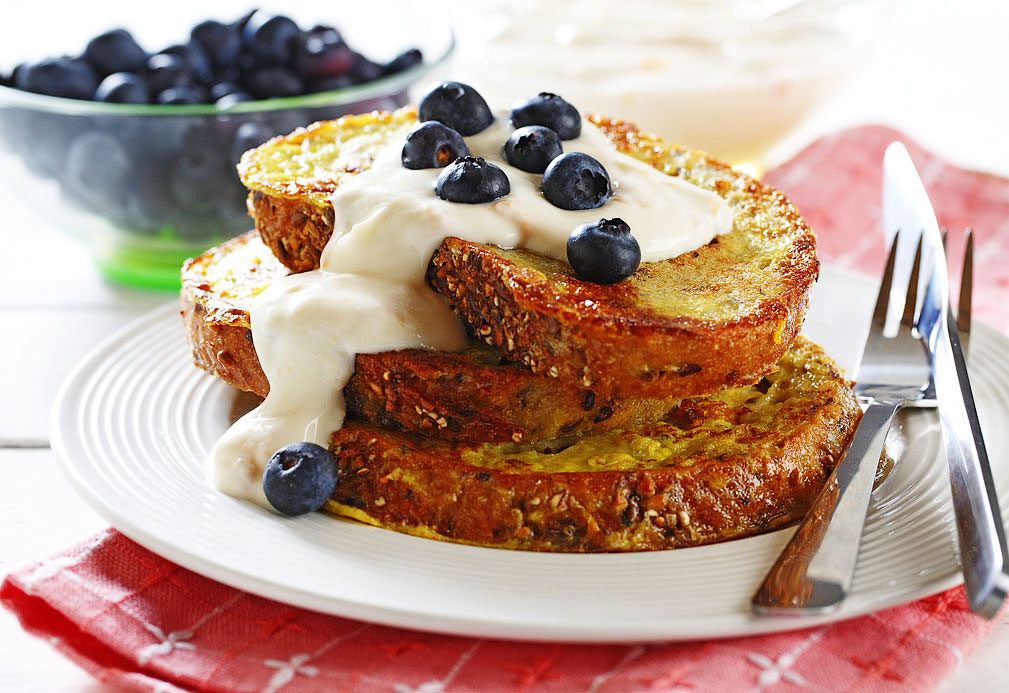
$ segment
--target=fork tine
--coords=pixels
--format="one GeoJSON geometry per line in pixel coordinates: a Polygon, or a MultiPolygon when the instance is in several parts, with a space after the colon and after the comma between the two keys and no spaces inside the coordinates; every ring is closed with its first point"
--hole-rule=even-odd
{"type": "Polygon", "coordinates": [[[904,328],[909,329],[914,326],[915,320],[915,312],[917,300],[918,283],[922,252],[923,238],[923,234],[918,240],[915,256],[908,284],[903,313],[900,324],[904,328]]]}
{"type": "Polygon", "coordinates": [[[890,247],[886,265],[879,289],[876,303],[872,319],[872,324],[881,329],[885,327],[889,302],[889,298],[894,270],[896,254],[900,233],[899,230],[894,238],[890,247]]]}
{"type": "Polygon", "coordinates": [[[966,245],[959,293],[956,323],[963,353],[967,355],[971,326],[971,312],[973,277],[973,259],[974,249],[973,230],[969,227],[966,231],[966,245]]]}

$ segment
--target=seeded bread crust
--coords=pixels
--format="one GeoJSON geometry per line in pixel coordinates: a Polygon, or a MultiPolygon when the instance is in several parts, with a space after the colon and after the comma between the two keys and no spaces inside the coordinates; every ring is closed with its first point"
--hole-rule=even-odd
{"type": "Polygon", "coordinates": [[[588,435],[565,449],[541,452],[522,445],[456,444],[386,431],[352,421],[333,435],[331,448],[340,465],[340,482],[325,509],[373,525],[424,537],[497,548],[560,552],[601,552],[658,550],[718,542],[769,530],[800,518],[850,441],[861,413],[848,384],[818,346],[800,337],[772,374],[754,386],[730,389],[712,397],[685,400],[662,421],[630,429],[588,435]]]}
{"type": "MultiPolygon", "coordinates": [[[[407,431],[455,441],[504,442],[534,442],[644,424],[659,419],[675,405],[675,400],[660,398],[616,401],[596,396],[593,391],[534,375],[522,365],[504,361],[497,352],[478,343],[460,354],[417,349],[357,355],[355,373],[344,390],[349,415],[396,431],[407,431]]],[[[264,246],[255,231],[227,242],[186,263],[182,272],[182,315],[196,364],[233,386],[265,397],[270,388],[254,348],[248,312],[252,299],[276,279],[289,273],[264,246]]]]}
{"type": "MultiPolygon", "coordinates": [[[[814,235],[788,200],[779,192],[696,151],[670,146],[624,122],[592,118],[620,151],[723,196],[733,209],[734,229],[697,250],[663,262],[645,263],[629,279],[609,287],[578,280],[567,265],[523,250],[507,250],[448,237],[434,254],[427,274],[430,285],[442,294],[475,336],[535,372],[583,387],[607,398],[689,397],[755,381],[774,367],[800,330],[808,302],[808,293],[818,274],[814,235]]],[[[415,121],[414,111],[406,109],[392,113],[375,113],[316,124],[245,153],[238,171],[250,192],[250,211],[266,244],[295,272],[314,268],[332,229],[332,209],[327,199],[343,180],[370,166],[377,147],[391,138],[402,137],[415,121]]]]}

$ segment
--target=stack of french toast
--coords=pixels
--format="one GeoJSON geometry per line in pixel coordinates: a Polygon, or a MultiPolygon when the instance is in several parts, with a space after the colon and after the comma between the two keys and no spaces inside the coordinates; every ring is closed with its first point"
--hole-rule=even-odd
{"type": "MultiPolygon", "coordinates": [[[[527,251],[446,238],[429,259],[426,282],[451,307],[469,334],[469,347],[456,353],[416,348],[355,356],[355,372],[344,390],[348,419],[332,436],[330,449],[339,467],[339,481],[324,509],[366,523],[419,536],[490,547],[561,552],[639,551],[691,546],[746,536],[790,523],[802,516],[851,438],[861,413],[849,384],[821,348],[799,334],[818,267],[813,234],[783,194],[699,152],[667,144],[625,123],[591,117],[584,126],[598,128],[620,153],[721,196],[732,209],[732,229],[695,250],[661,262],[645,262],[627,279],[610,285],[581,280],[566,263],[527,251]]],[[[371,166],[378,146],[402,139],[418,122],[414,109],[316,123],[246,153],[238,167],[256,229],[185,263],[182,272],[183,317],[196,364],[237,388],[265,397],[271,388],[258,360],[250,326],[250,309],[258,294],[287,274],[316,270],[335,223],[330,197],[343,182],[371,166]]]]}

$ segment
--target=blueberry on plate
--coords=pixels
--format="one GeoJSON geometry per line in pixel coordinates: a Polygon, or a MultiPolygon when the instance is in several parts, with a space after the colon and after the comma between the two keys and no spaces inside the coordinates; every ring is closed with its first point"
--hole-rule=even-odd
{"type": "Polygon", "coordinates": [[[260,64],[288,64],[295,42],[300,34],[300,29],[291,18],[281,15],[275,15],[262,11],[257,11],[247,21],[243,29],[242,44],[260,64]]]}
{"type": "Polygon", "coordinates": [[[532,173],[543,173],[549,163],[562,154],[562,148],[560,140],[556,132],[544,126],[533,125],[522,127],[515,130],[506,142],[502,149],[503,156],[511,165],[524,171],[532,173]]]}
{"type": "Polygon", "coordinates": [[[407,135],[401,156],[402,164],[405,168],[412,169],[443,168],[457,159],[469,155],[469,151],[461,135],[456,131],[437,121],[427,121],[417,126],[407,135]]]}
{"type": "Polygon", "coordinates": [[[516,128],[532,125],[542,125],[548,127],[556,132],[562,140],[576,139],[581,133],[581,117],[577,109],[558,95],[546,92],[542,92],[535,96],[515,104],[511,110],[511,117],[512,123],[516,128]]]}
{"type": "Polygon", "coordinates": [[[583,280],[601,284],[613,284],[629,277],[639,267],[641,256],[640,246],[630,231],[629,225],[619,218],[612,218],[583,224],[577,227],[568,238],[566,249],[569,263],[577,276],[583,280]]]}
{"type": "Polygon", "coordinates": [[[338,466],[333,456],[324,448],[312,443],[302,442],[288,445],[276,452],[267,463],[263,476],[263,489],[268,500],[275,509],[286,515],[299,515],[319,510],[334,491],[338,480],[338,466]]]}
{"type": "Polygon", "coordinates": [[[103,76],[118,72],[138,72],[142,69],[147,58],[146,52],[142,49],[129,32],[124,29],[114,29],[101,34],[92,39],[87,45],[84,52],[84,58],[94,69],[97,73],[103,76]]]}
{"type": "Polygon", "coordinates": [[[147,86],[138,75],[130,72],[116,72],[105,77],[98,86],[94,94],[94,101],[114,103],[145,104],[149,102],[149,95],[147,86]]]}
{"type": "Polygon", "coordinates": [[[510,192],[510,184],[506,174],[501,168],[478,157],[465,156],[460,158],[444,169],[435,182],[435,192],[442,199],[453,202],[476,204],[490,202],[506,195],[510,192]]]}
{"type": "Polygon", "coordinates": [[[14,72],[13,78],[18,89],[46,95],[74,99],[91,100],[98,82],[93,70],[84,62],[62,57],[54,59],[46,59],[22,66],[14,72]]]}
{"type": "Polygon", "coordinates": [[[488,105],[481,95],[469,85],[452,81],[444,82],[430,90],[420,101],[418,107],[418,119],[422,121],[434,120],[444,124],[465,136],[473,135],[487,128],[493,122],[494,117],[488,105]]]}
{"type": "Polygon", "coordinates": [[[557,207],[568,210],[580,210],[597,208],[605,204],[612,194],[611,182],[607,172],[599,161],[585,153],[574,152],[563,154],[556,158],[549,164],[544,172],[540,188],[547,200],[557,207]]]}

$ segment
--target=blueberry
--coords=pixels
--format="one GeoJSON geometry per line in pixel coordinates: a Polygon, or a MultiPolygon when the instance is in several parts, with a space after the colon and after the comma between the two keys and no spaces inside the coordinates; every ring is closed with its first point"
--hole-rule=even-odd
{"type": "Polygon", "coordinates": [[[354,83],[348,75],[337,75],[330,77],[325,77],[313,80],[306,86],[306,93],[312,93],[341,90],[354,85],[354,83]]]}
{"type": "Polygon", "coordinates": [[[70,147],[62,175],[63,191],[95,210],[107,213],[123,209],[131,183],[132,165],[130,154],[117,137],[108,133],[93,131],[79,136],[70,147]]]}
{"type": "Polygon", "coordinates": [[[143,80],[136,74],[129,72],[116,72],[104,78],[95,91],[94,100],[103,102],[118,103],[145,104],[149,102],[149,95],[147,87],[143,80]]]}
{"type": "Polygon", "coordinates": [[[277,134],[275,130],[266,124],[254,121],[247,121],[238,127],[233,137],[231,147],[231,161],[237,164],[244,152],[258,146],[277,134]]]}
{"type": "Polygon", "coordinates": [[[264,98],[294,96],[302,93],[304,88],[302,80],[289,68],[279,65],[267,65],[253,69],[247,76],[246,83],[250,93],[257,98],[264,98]]]}
{"type": "Polygon", "coordinates": [[[260,10],[254,9],[249,10],[232,24],[239,33],[240,37],[244,35],[244,30],[250,19],[260,10]]]}
{"type": "Polygon", "coordinates": [[[14,75],[16,87],[22,90],[65,98],[88,100],[92,98],[98,82],[92,69],[86,63],[63,57],[54,59],[48,59],[22,66],[14,75]]]}
{"type": "Polygon", "coordinates": [[[568,261],[575,273],[580,279],[601,284],[613,284],[629,277],[639,267],[641,256],[640,246],[630,232],[630,228],[621,218],[605,219],[580,225],[570,235],[566,245],[568,261]]]}
{"type": "Polygon", "coordinates": [[[289,133],[298,128],[320,119],[319,117],[313,118],[309,116],[309,112],[305,109],[284,108],[263,113],[261,117],[266,124],[273,129],[275,133],[289,133]]]}
{"type": "Polygon", "coordinates": [[[609,176],[600,162],[591,156],[578,152],[562,154],[549,164],[544,172],[540,188],[547,200],[557,207],[568,210],[594,209],[602,206],[611,197],[612,191],[609,176]]]}
{"type": "Polygon", "coordinates": [[[161,53],[176,55],[184,60],[188,73],[193,81],[204,84],[210,83],[213,76],[209,57],[199,44],[191,42],[184,44],[175,44],[163,49],[161,53]]]}
{"type": "Polygon", "coordinates": [[[487,128],[495,118],[483,97],[469,85],[449,81],[436,86],[423,97],[418,106],[418,119],[422,121],[435,120],[443,123],[465,136],[473,135],[487,128]]]}
{"type": "Polygon", "coordinates": [[[524,171],[532,173],[543,173],[549,163],[562,154],[562,147],[557,133],[547,127],[536,125],[522,127],[514,131],[503,147],[502,152],[508,163],[524,171]]]}
{"type": "Polygon", "coordinates": [[[175,87],[169,88],[159,93],[156,98],[157,104],[170,105],[190,105],[208,103],[208,94],[205,89],[196,85],[181,85],[175,87]]]}
{"type": "Polygon", "coordinates": [[[212,124],[199,122],[182,135],[182,141],[174,158],[166,167],[168,176],[168,187],[178,207],[189,213],[204,213],[213,208],[231,183],[234,170],[228,146],[222,147],[220,131],[212,124]]]}
{"type": "Polygon", "coordinates": [[[215,69],[221,69],[235,62],[241,49],[241,38],[237,27],[212,20],[207,20],[196,25],[191,32],[191,40],[202,47],[215,69]]]}
{"type": "Polygon", "coordinates": [[[422,52],[416,48],[412,48],[402,53],[386,64],[383,68],[383,74],[388,75],[398,73],[409,69],[422,63],[423,59],[422,52]]]}
{"type": "Polygon", "coordinates": [[[298,74],[308,80],[345,75],[351,69],[354,58],[353,53],[336,30],[330,27],[316,27],[301,34],[295,42],[294,59],[294,66],[298,74]]]}
{"type": "Polygon", "coordinates": [[[457,159],[469,155],[469,151],[461,135],[454,130],[436,121],[429,121],[420,124],[408,134],[401,155],[402,165],[409,169],[443,168],[457,159]]]}
{"type": "Polygon", "coordinates": [[[537,95],[514,105],[510,112],[512,123],[516,128],[531,125],[542,125],[550,128],[556,132],[562,140],[576,139],[581,133],[581,118],[579,112],[572,105],[556,94],[542,92],[537,95]]]}
{"type": "Polygon", "coordinates": [[[119,72],[138,72],[142,69],[147,58],[146,52],[142,49],[129,32],[124,29],[114,29],[101,34],[92,39],[87,45],[84,52],[84,57],[97,73],[103,76],[119,72]]]}
{"type": "Polygon", "coordinates": [[[242,44],[260,64],[288,64],[295,43],[301,31],[293,20],[283,15],[275,15],[262,11],[257,11],[249,18],[244,27],[242,37],[242,44]]]}
{"type": "Polygon", "coordinates": [[[506,175],[502,169],[480,157],[466,156],[458,159],[442,171],[435,182],[435,192],[442,199],[453,202],[473,204],[490,202],[506,195],[510,192],[510,184],[506,175]]]}
{"type": "Polygon", "coordinates": [[[193,81],[185,60],[180,55],[165,53],[159,53],[151,56],[146,62],[145,80],[151,93],[156,94],[170,88],[189,84],[193,81]]]}
{"type": "Polygon", "coordinates": [[[333,456],[324,448],[316,444],[303,442],[287,445],[272,456],[265,467],[263,478],[263,488],[267,498],[273,507],[285,515],[298,515],[319,510],[331,496],[338,482],[338,466],[333,456]]]}
{"type": "Polygon", "coordinates": [[[173,214],[174,200],[165,188],[162,169],[143,166],[133,172],[127,194],[125,209],[130,230],[145,235],[154,235],[170,222],[173,214]]]}
{"type": "Polygon", "coordinates": [[[91,126],[90,120],[77,115],[69,115],[17,109],[0,109],[0,120],[7,120],[6,124],[13,131],[8,133],[12,137],[11,148],[20,153],[30,170],[44,177],[58,178],[63,175],[69,150],[78,137],[89,130],[91,126]]]}
{"type": "Polygon", "coordinates": [[[249,101],[254,100],[252,96],[243,91],[237,91],[235,92],[229,93],[215,100],[215,107],[222,109],[226,109],[236,104],[249,101]]]}
{"type": "Polygon", "coordinates": [[[210,96],[215,101],[229,94],[246,91],[238,82],[232,81],[222,81],[212,85],[210,89],[210,96]]]}
{"type": "Polygon", "coordinates": [[[358,52],[352,51],[352,62],[347,74],[355,84],[361,84],[373,81],[383,76],[383,67],[358,52]]]}

